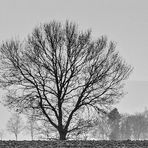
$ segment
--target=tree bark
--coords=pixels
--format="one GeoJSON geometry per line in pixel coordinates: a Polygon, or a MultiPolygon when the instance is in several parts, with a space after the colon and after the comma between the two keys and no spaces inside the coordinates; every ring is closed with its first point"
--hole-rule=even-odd
{"type": "Polygon", "coordinates": [[[63,131],[59,131],[59,140],[66,140],[66,138],[67,132],[62,130],[63,131]]]}

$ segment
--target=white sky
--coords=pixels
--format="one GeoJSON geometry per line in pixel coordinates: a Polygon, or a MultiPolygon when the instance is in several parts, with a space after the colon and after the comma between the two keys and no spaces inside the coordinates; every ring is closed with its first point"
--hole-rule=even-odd
{"type": "MultiPolygon", "coordinates": [[[[138,111],[143,111],[145,106],[148,106],[147,90],[148,90],[148,49],[148,0],[0,0],[0,42],[3,40],[10,39],[13,37],[24,39],[28,34],[32,32],[33,28],[37,25],[41,23],[48,22],[54,20],[62,21],[63,22],[67,19],[77,23],[81,29],[87,29],[91,28],[92,32],[95,37],[99,37],[102,35],[106,35],[109,40],[114,40],[117,44],[117,49],[125,60],[134,67],[134,71],[131,75],[127,85],[125,88],[128,93],[121,101],[118,106],[119,106],[119,111],[124,112],[132,113],[138,111]]],[[[1,119],[0,126],[4,127],[9,116],[8,110],[1,106],[0,107],[0,113],[1,119]]]]}

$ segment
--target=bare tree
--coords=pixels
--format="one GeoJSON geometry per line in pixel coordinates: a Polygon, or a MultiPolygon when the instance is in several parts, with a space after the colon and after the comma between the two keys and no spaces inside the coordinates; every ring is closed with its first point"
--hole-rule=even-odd
{"type": "Polygon", "coordinates": [[[121,116],[120,127],[120,140],[126,140],[131,139],[132,134],[132,130],[131,126],[132,124],[130,119],[130,115],[126,114],[122,114],[121,116]]]}
{"type": "Polygon", "coordinates": [[[144,140],[148,139],[148,115],[148,111],[146,107],[144,111],[142,114],[144,117],[145,123],[147,123],[147,124],[143,124],[147,127],[145,127],[145,132],[143,132],[141,138],[142,136],[143,141],[144,140]]]}
{"type": "Polygon", "coordinates": [[[38,126],[37,119],[35,115],[35,111],[34,113],[35,110],[34,110],[29,114],[27,114],[26,118],[27,116],[27,120],[26,124],[25,129],[27,132],[28,133],[29,131],[31,138],[31,140],[35,140],[34,139],[38,132],[38,126]]]}
{"type": "Polygon", "coordinates": [[[20,134],[20,133],[23,129],[23,123],[22,119],[18,113],[14,113],[10,119],[8,121],[7,126],[7,130],[11,133],[15,135],[16,141],[18,138],[18,134],[20,134]]]}
{"type": "Polygon", "coordinates": [[[148,121],[142,113],[137,113],[137,114],[129,116],[129,118],[131,126],[132,133],[133,139],[138,140],[143,139],[145,135],[148,131],[148,121]]]}
{"type": "Polygon", "coordinates": [[[108,140],[109,139],[109,135],[111,131],[110,128],[110,126],[108,122],[108,116],[107,115],[103,115],[103,116],[96,118],[98,119],[94,122],[96,122],[94,128],[92,132],[92,137],[96,139],[103,140],[108,140]]]}
{"type": "Polygon", "coordinates": [[[0,139],[3,140],[4,132],[4,130],[2,129],[0,129],[0,139]]]}
{"type": "Polygon", "coordinates": [[[48,121],[59,133],[60,140],[65,140],[68,133],[72,132],[74,130],[79,128],[77,123],[81,117],[81,113],[92,108],[96,110],[93,111],[101,112],[107,110],[112,105],[119,100],[119,99],[123,94],[123,89],[124,80],[126,80],[130,73],[132,68],[126,64],[115,50],[116,46],[114,42],[108,42],[107,37],[102,37],[95,40],[92,39],[90,30],[83,32],[78,30],[76,25],[67,21],[64,26],[60,23],[53,21],[51,23],[35,28],[33,32],[24,43],[14,40],[4,42],[0,49],[1,61],[0,82],[1,86],[9,89],[9,94],[7,95],[6,104],[10,107],[14,107],[21,111],[26,111],[33,108],[37,111],[41,118],[47,118],[48,121]]]}

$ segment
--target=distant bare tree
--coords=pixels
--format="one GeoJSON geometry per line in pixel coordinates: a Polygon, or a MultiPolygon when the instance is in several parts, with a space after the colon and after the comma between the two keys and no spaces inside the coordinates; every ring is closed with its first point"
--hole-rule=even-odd
{"type": "Polygon", "coordinates": [[[141,113],[137,113],[137,114],[129,116],[130,123],[132,132],[133,139],[138,140],[142,139],[144,138],[144,134],[145,136],[148,132],[148,121],[146,117],[145,119],[145,116],[141,113]]]}
{"type": "Polygon", "coordinates": [[[24,127],[23,128],[23,123],[22,119],[18,113],[14,113],[10,119],[8,121],[7,126],[7,130],[11,133],[15,135],[16,141],[18,138],[18,134],[20,134],[24,127]]]}
{"type": "Polygon", "coordinates": [[[110,127],[108,123],[108,119],[107,115],[104,115],[104,116],[97,118],[94,128],[92,132],[92,137],[96,138],[94,139],[103,140],[108,140],[109,139],[109,135],[111,130],[110,131],[110,127]]]}
{"type": "MultiPolygon", "coordinates": [[[[142,134],[142,138],[143,140],[147,140],[148,138],[148,126],[147,124],[147,128],[146,128],[144,133],[142,134]]],[[[145,119],[146,123],[148,123],[148,109],[146,107],[143,113],[142,113],[145,119]]]]}
{"type": "Polygon", "coordinates": [[[39,114],[41,118],[47,118],[48,122],[58,131],[60,140],[65,140],[68,134],[74,130],[79,129],[78,124],[80,116],[83,112],[92,108],[97,112],[104,112],[109,109],[111,105],[118,101],[123,94],[123,84],[132,70],[119,55],[119,53],[115,50],[116,46],[114,42],[108,42],[107,37],[101,37],[96,40],[92,39],[90,30],[83,32],[78,30],[76,24],[68,22],[64,25],[54,21],[51,23],[35,28],[33,32],[24,43],[14,40],[3,43],[0,49],[1,68],[0,73],[0,83],[2,87],[9,89],[9,94],[7,95],[6,104],[7,106],[16,108],[23,112],[33,108],[39,114]]]}
{"type": "Polygon", "coordinates": [[[121,116],[120,127],[120,140],[126,140],[131,139],[132,134],[132,130],[131,126],[132,124],[130,119],[130,115],[126,114],[122,114],[121,116]]]}
{"type": "Polygon", "coordinates": [[[27,122],[25,128],[26,131],[30,133],[31,139],[32,140],[34,140],[35,136],[36,136],[38,131],[38,127],[37,118],[36,118],[34,110],[29,114],[27,114],[26,118],[27,116],[27,122]]]}
{"type": "Polygon", "coordinates": [[[3,140],[4,132],[4,130],[2,129],[0,129],[0,139],[3,140]]]}

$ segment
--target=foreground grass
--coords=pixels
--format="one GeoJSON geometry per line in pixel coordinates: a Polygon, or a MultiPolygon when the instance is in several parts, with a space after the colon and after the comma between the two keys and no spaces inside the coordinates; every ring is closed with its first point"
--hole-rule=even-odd
{"type": "Polygon", "coordinates": [[[0,141],[0,148],[148,148],[148,141],[129,141],[131,140],[123,141],[77,141],[71,140],[73,141],[0,141]]]}

